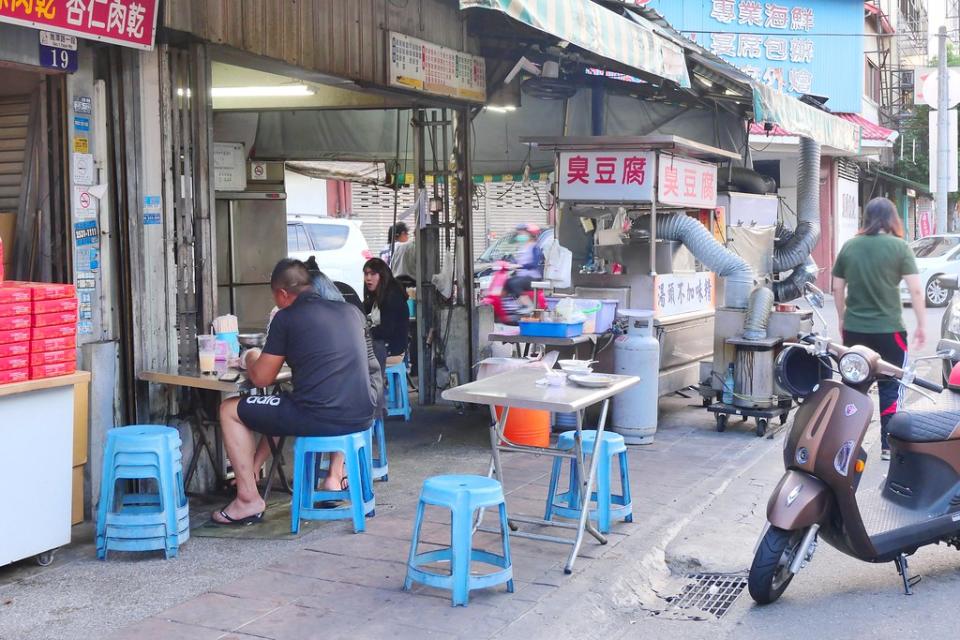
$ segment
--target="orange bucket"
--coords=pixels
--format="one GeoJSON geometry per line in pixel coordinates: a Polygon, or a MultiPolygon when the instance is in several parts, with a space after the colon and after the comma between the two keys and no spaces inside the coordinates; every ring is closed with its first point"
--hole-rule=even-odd
{"type": "MultiPolygon", "coordinates": [[[[509,439],[512,443],[540,447],[549,447],[551,428],[549,411],[518,408],[511,408],[509,412],[504,430],[504,436],[509,439]]],[[[495,407],[498,420],[502,412],[502,406],[495,407]]]]}

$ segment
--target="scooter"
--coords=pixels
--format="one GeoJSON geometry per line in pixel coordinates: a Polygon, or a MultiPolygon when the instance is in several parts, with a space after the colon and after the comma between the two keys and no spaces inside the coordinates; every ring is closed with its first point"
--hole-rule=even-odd
{"type": "MultiPolygon", "coordinates": [[[[491,305],[494,310],[494,318],[496,322],[509,325],[517,325],[519,321],[521,306],[518,300],[507,291],[506,286],[507,281],[513,274],[517,268],[514,264],[504,261],[498,261],[495,266],[488,288],[483,294],[482,303],[491,305]]],[[[546,300],[542,290],[534,290],[528,294],[534,301],[536,309],[546,308],[546,300]]]]}
{"type": "MultiPolygon", "coordinates": [[[[813,334],[786,346],[777,359],[777,381],[797,388],[802,400],[784,448],[784,474],[767,504],[767,524],[757,544],[748,580],[749,593],[758,604],[767,604],[779,599],[795,575],[812,559],[819,539],[851,557],[873,563],[894,562],[908,596],[920,577],[909,575],[907,557],[923,546],[942,542],[960,548],[960,411],[939,409],[935,406],[898,412],[888,424],[889,442],[892,454],[884,484],[857,492],[868,458],[862,444],[873,413],[873,402],[868,393],[875,380],[893,380],[920,393],[933,403],[936,399],[915,387],[939,393],[943,390],[940,384],[916,377],[915,364],[905,369],[882,360],[877,353],[863,346],[846,347],[826,337],[813,334]],[[831,379],[834,372],[839,373],[839,380],[831,379]]],[[[958,359],[960,342],[940,340],[937,355],[919,359],[958,359]]]]}

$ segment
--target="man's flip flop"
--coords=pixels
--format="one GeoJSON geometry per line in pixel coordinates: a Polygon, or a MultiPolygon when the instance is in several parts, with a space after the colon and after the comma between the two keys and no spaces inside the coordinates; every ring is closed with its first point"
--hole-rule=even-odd
{"type": "Polygon", "coordinates": [[[219,515],[227,521],[225,522],[221,522],[211,517],[211,521],[215,524],[221,526],[246,526],[261,522],[263,517],[263,512],[243,518],[235,519],[225,513],[225,508],[219,511],[219,515]]]}

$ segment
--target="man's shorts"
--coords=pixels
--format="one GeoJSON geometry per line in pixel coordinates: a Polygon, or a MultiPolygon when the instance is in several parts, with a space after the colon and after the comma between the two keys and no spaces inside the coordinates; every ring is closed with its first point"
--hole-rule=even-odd
{"type": "Polygon", "coordinates": [[[264,395],[242,397],[238,405],[238,417],[249,429],[269,436],[338,436],[365,430],[369,425],[360,427],[339,425],[320,419],[299,407],[288,394],[264,395]]]}

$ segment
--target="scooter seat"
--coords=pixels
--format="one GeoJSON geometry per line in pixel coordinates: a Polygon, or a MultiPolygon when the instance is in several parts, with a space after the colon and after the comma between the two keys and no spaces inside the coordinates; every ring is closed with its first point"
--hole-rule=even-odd
{"type": "Polygon", "coordinates": [[[960,439],[960,411],[900,411],[893,416],[888,424],[888,432],[890,436],[906,442],[921,443],[937,442],[960,439]]]}

